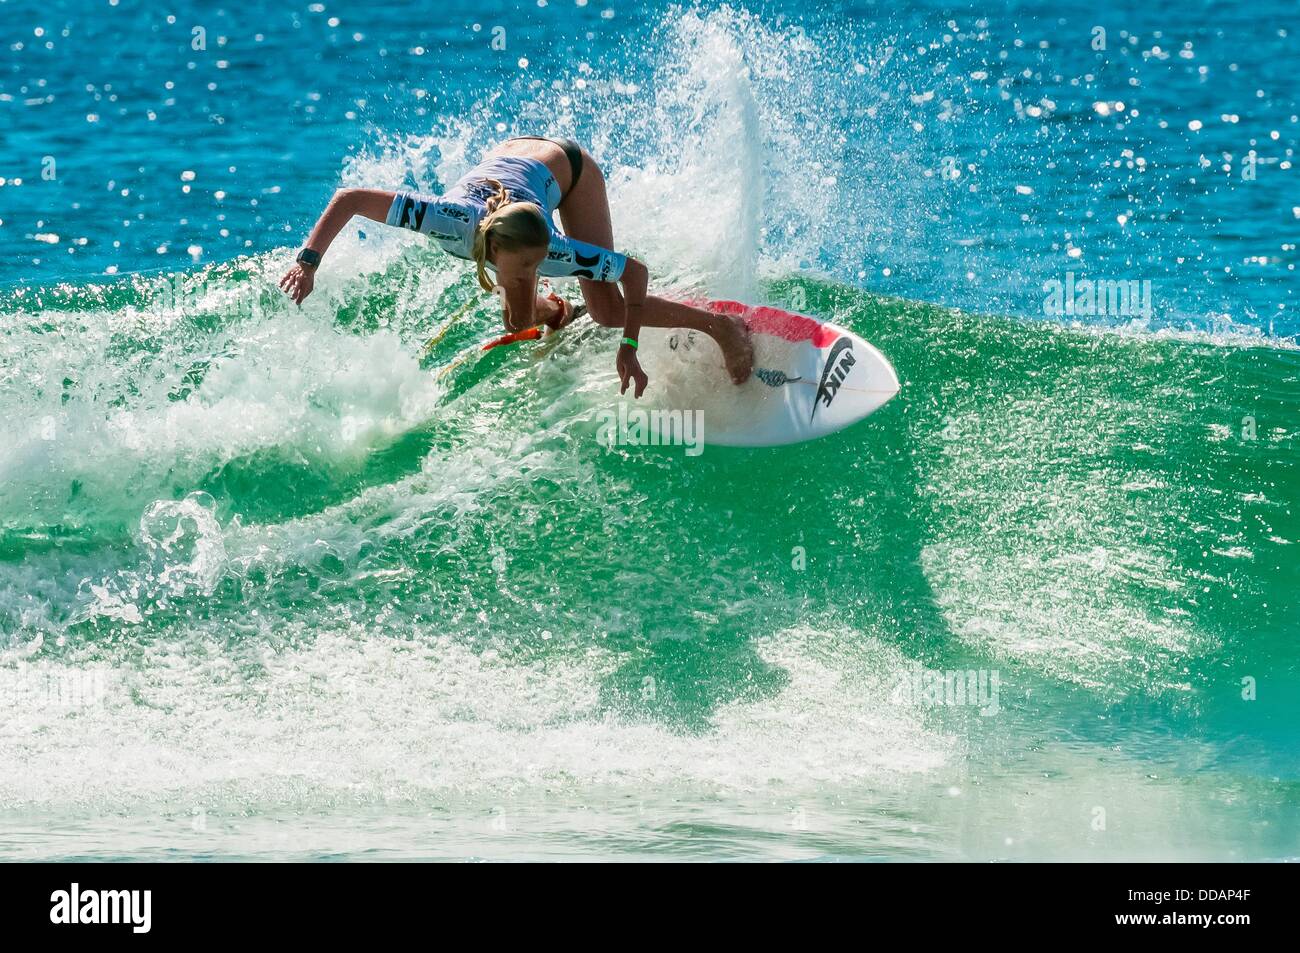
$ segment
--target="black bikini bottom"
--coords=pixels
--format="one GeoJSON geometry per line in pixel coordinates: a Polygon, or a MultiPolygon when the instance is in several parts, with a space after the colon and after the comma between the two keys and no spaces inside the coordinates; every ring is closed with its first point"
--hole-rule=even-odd
{"type": "Polygon", "coordinates": [[[567,138],[558,138],[538,136],[517,136],[512,139],[523,139],[549,141],[562,148],[569,162],[572,174],[570,192],[577,186],[583,169],[583,160],[581,148],[574,140],[567,138]]]}

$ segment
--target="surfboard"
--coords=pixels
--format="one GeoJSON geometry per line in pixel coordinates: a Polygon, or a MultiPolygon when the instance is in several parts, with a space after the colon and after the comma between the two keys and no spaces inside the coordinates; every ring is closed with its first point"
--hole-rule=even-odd
{"type": "MultiPolygon", "coordinates": [[[[742,385],[731,384],[720,349],[707,334],[687,329],[642,328],[638,356],[652,383],[648,391],[635,403],[650,441],[657,445],[675,442],[672,434],[689,412],[703,444],[756,447],[792,444],[823,437],[857,423],[887,403],[901,388],[890,362],[871,343],[837,324],[769,306],[750,306],[735,300],[689,301],[697,307],[742,318],[750,329],[755,352],[754,374],[742,385]]],[[[544,336],[539,327],[490,339],[475,350],[484,351],[544,336]]],[[[445,374],[460,363],[460,357],[441,372],[445,374]]]]}
{"type": "Polygon", "coordinates": [[[739,316],[750,327],[755,353],[754,374],[742,385],[734,385],[726,374],[720,350],[708,335],[694,330],[642,328],[639,356],[652,384],[640,403],[651,397],[653,406],[699,412],[705,444],[758,447],[791,444],[819,438],[853,425],[879,409],[900,391],[898,377],[887,359],[865,339],[833,323],[769,306],[751,306],[734,301],[691,302],[714,312],[739,316]]]}

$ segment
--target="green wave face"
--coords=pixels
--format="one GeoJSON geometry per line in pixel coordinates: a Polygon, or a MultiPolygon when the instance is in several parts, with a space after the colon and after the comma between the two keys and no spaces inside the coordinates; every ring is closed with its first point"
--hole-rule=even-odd
{"type": "Polygon", "coordinates": [[[792,277],[769,284],[769,301],[840,322],[875,343],[897,367],[903,391],[869,420],[815,443],[763,450],[601,446],[596,417],[617,403],[612,337],[589,324],[542,343],[475,353],[498,320],[462,270],[426,252],[377,253],[356,273],[324,282],[301,312],[274,293],[270,262],[252,259],[169,280],[10,293],[1,306],[0,645],[15,729],[0,742],[0,801],[10,817],[116,817],[97,830],[123,856],[149,855],[149,825],[159,818],[232,856],[310,856],[345,830],[387,856],[685,854],[707,841],[712,856],[1053,857],[1279,857],[1295,852],[1297,760],[1297,384],[1300,356],[1281,345],[1082,330],[960,313],[792,277]],[[940,673],[962,672],[984,687],[962,703],[925,693],[940,673]],[[303,810],[320,820],[289,849],[262,835],[303,810]],[[421,344],[464,310],[426,357],[421,344]]]}

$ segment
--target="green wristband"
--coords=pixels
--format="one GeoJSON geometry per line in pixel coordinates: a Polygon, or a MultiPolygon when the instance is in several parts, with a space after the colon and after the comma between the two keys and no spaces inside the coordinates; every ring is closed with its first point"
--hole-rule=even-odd
{"type": "Polygon", "coordinates": [[[638,341],[635,339],[626,336],[622,338],[622,343],[632,347],[632,348],[637,349],[638,347],[638,341]]]}

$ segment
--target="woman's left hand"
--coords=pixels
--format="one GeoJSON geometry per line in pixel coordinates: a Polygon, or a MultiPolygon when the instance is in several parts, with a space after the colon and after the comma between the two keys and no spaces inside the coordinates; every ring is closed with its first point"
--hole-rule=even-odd
{"type": "Polygon", "coordinates": [[[626,344],[622,344],[619,348],[616,361],[616,365],[621,383],[620,395],[625,394],[630,384],[635,381],[634,397],[640,399],[648,383],[648,378],[640,365],[634,348],[626,344]]]}

